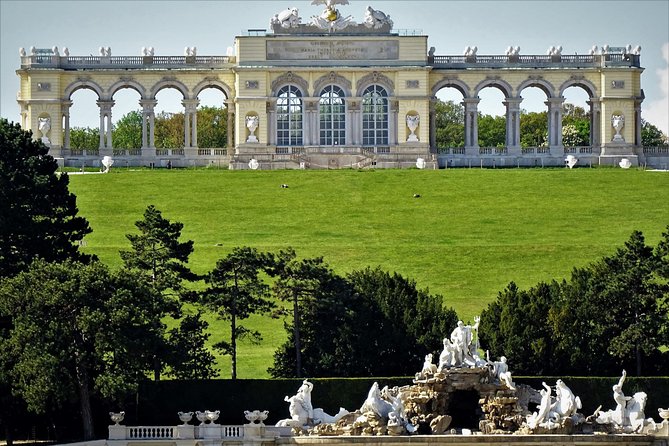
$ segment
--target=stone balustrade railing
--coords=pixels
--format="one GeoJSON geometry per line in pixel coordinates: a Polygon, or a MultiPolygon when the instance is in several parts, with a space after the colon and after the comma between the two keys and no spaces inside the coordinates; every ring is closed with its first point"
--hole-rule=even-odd
{"type": "Polygon", "coordinates": [[[225,56],[62,56],[46,54],[36,54],[21,57],[21,68],[61,68],[67,70],[102,68],[109,69],[109,68],[138,69],[151,67],[156,68],[185,68],[189,67],[208,68],[223,68],[235,62],[235,57],[225,56]]]}
{"type": "Polygon", "coordinates": [[[640,55],[628,54],[610,53],[612,54],[578,55],[514,55],[510,56],[500,55],[489,56],[485,55],[468,56],[460,55],[432,56],[428,57],[428,64],[436,68],[489,68],[522,67],[532,68],[555,67],[578,68],[618,66],[640,67],[640,55]]]}
{"type": "MultiPolygon", "coordinates": [[[[478,55],[474,56],[454,55],[436,55],[428,57],[428,64],[436,68],[496,68],[513,67],[536,68],[555,67],[578,68],[619,66],[630,67],[640,67],[640,55],[626,54],[610,53],[612,54],[578,55],[514,55],[510,56],[500,55],[478,55]]],[[[232,56],[63,56],[47,54],[35,54],[21,57],[21,68],[61,68],[67,70],[103,68],[107,69],[114,68],[131,69],[152,68],[185,68],[189,67],[208,68],[225,68],[236,62],[236,58],[232,56]]]]}
{"type": "Polygon", "coordinates": [[[135,426],[109,425],[109,440],[121,441],[156,440],[175,440],[202,439],[234,442],[238,444],[246,440],[262,438],[273,439],[280,437],[287,437],[292,435],[291,427],[284,427],[266,426],[262,424],[232,425],[223,425],[211,423],[196,426],[188,424],[173,426],[135,426]]]}

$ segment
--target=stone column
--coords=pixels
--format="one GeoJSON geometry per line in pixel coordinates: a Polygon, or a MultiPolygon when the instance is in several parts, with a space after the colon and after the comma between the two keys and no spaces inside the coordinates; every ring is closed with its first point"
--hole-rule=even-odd
{"type": "Polygon", "coordinates": [[[319,118],[319,110],[320,98],[308,98],[304,98],[303,140],[303,146],[320,145],[320,140],[319,135],[320,131],[319,118]]]}
{"type": "Polygon", "coordinates": [[[562,96],[557,98],[549,98],[545,103],[548,107],[548,140],[547,142],[550,149],[558,152],[564,149],[562,142],[562,108],[565,99],[562,96]]]}
{"type": "Polygon", "coordinates": [[[635,117],[635,136],[634,140],[635,142],[635,146],[640,147],[643,145],[641,135],[642,128],[641,117],[641,104],[642,100],[637,100],[639,101],[635,101],[634,107],[635,117]]]}
{"type": "Polygon", "coordinates": [[[234,149],[235,144],[234,139],[234,132],[235,128],[234,125],[235,111],[235,107],[233,102],[229,100],[226,103],[227,113],[228,111],[227,118],[227,126],[226,135],[228,152],[234,149]]]}
{"type": "Polygon", "coordinates": [[[436,138],[436,121],[435,104],[437,99],[435,97],[431,97],[429,105],[429,140],[430,150],[435,152],[437,151],[436,138]]]}
{"type": "Polygon", "coordinates": [[[347,139],[350,145],[355,146],[361,145],[361,119],[360,115],[361,99],[356,97],[347,98],[347,110],[350,115],[350,129],[347,128],[347,139]]]}
{"type": "Polygon", "coordinates": [[[465,118],[464,122],[465,150],[467,154],[477,156],[479,147],[478,140],[478,105],[481,99],[477,97],[475,98],[467,98],[463,99],[464,110],[465,118]]]}
{"type": "Polygon", "coordinates": [[[523,98],[517,97],[513,98],[507,98],[503,103],[506,107],[506,143],[509,153],[516,152],[520,156],[520,104],[523,98]]]}
{"type": "Polygon", "coordinates": [[[267,140],[269,145],[275,146],[277,142],[276,135],[276,98],[272,98],[266,102],[267,128],[267,140]]]}
{"type": "Polygon", "coordinates": [[[108,101],[98,100],[97,103],[100,108],[100,145],[99,147],[100,151],[99,156],[111,156],[113,151],[112,144],[112,108],[115,103],[113,100],[108,101]]]}
{"type": "Polygon", "coordinates": [[[63,131],[63,149],[70,149],[70,108],[74,102],[70,101],[63,101],[61,104],[61,110],[63,117],[63,121],[64,126],[63,131]]]}
{"type": "Polygon", "coordinates": [[[389,146],[398,145],[398,134],[400,130],[398,125],[399,105],[399,101],[395,99],[389,99],[389,124],[388,128],[389,136],[389,146]]]}
{"type": "Polygon", "coordinates": [[[200,101],[197,99],[185,99],[181,102],[184,107],[184,154],[187,156],[192,156],[197,155],[197,129],[196,127],[197,121],[195,116],[197,112],[197,107],[200,101]]]}
{"type": "Polygon", "coordinates": [[[597,99],[592,98],[587,102],[590,107],[590,145],[594,148],[599,148],[601,145],[601,101],[597,99]]]}
{"type": "Polygon", "coordinates": [[[155,115],[154,108],[157,103],[157,100],[146,99],[142,99],[138,102],[142,108],[142,156],[145,157],[154,158],[156,154],[154,143],[155,132],[154,134],[155,115]]]}

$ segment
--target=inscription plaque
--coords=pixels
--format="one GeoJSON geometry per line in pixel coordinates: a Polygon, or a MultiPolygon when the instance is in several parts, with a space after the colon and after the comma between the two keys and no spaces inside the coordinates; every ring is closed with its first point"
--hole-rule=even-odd
{"type": "Polygon", "coordinates": [[[399,56],[399,42],[395,40],[374,41],[352,40],[321,40],[317,41],[267,41],[266,52],[268,60],[397,60],[399,56]]]}

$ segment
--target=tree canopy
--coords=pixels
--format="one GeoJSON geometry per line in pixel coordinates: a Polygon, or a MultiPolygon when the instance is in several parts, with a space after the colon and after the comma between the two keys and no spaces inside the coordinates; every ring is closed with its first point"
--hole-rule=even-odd
{"type": "Polygon", "coordinates": [[[91,230],[86,219],[78,215],[75,196],[68,189],[69,179],[67,174],[57,174],[58,164],[48,153],[48,149],[42,142],[32,140],[32,133],[22,130],[18,124],[9,123],[4,117],[0,122],[0,277],[11,276],[25,269],[34,259],[39,258],[51,261],[57,261],[75,258],[83,260],[88,258],[79,252],[79,243],[91,230]]]}

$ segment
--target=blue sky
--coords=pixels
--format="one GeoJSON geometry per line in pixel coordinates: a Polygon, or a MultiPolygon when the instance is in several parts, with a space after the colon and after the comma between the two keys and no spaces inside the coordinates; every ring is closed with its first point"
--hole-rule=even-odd
{"type": "MultiPolygon", "coordinates": [[[[479,46],[478,54],[503,54],[507,46],[520,46],[522,54],[544,54],[550,46],[563,45],[563,54],[586,54],[592,45],[609,46],[642,45],[641,64],[646,69],[641,79],[646,98],[642,106],[643,117],[669,133],[669,0],[639,1],[525,1],[371,0],[351,0],[349,5],[339,7],[340,11],[361,22],[367,4],[392,16],[396,29],[418,29],[428,36],[428,46],[435,46],[437,55],[460,54],[466,46],[479,46]]],[[[304,22],[321,11],[322,6],[311,6],[311,0],[237,1],[141,1],[60,1],[0,0],[0,115],[14,121],[19,121],[19,108],[15,100],[19,85],[15,71],[19,65],[18,47],[69,47],[71,55],[96,55],[100,46],[112,46],[112,55],[139,55],[142,46],[154,46],[157,55],[182,55],[185,46],[197,46],[199,55],[224,55],[236,36],[251,28],[265,28],[272,15],[288,7],[298,7],[304,22]]],[[[72,125],[97,125],[99,119],[93,97],[77,93],[72,112],[72,125]]],[[[133,92],[123,92],[114,108],[114,119],[139,106],[133,92]]],[[[179,103],[175,92],[166,92],[164,99],[160,97],[157,110],[178,111],[179,103]]],[[[484,113],[499,113],[502,109],[501,98],[483,97],[481,108],[484,113]]],[[[544,99],[532,91],[527,91],[525,109],[538,112],[544,99]]],[[[222,99],[214,95],[200,98],[206,106],[222,99]]],[[[579,104],[586,98],[576,95],[566,100],[579,104]]]]}

